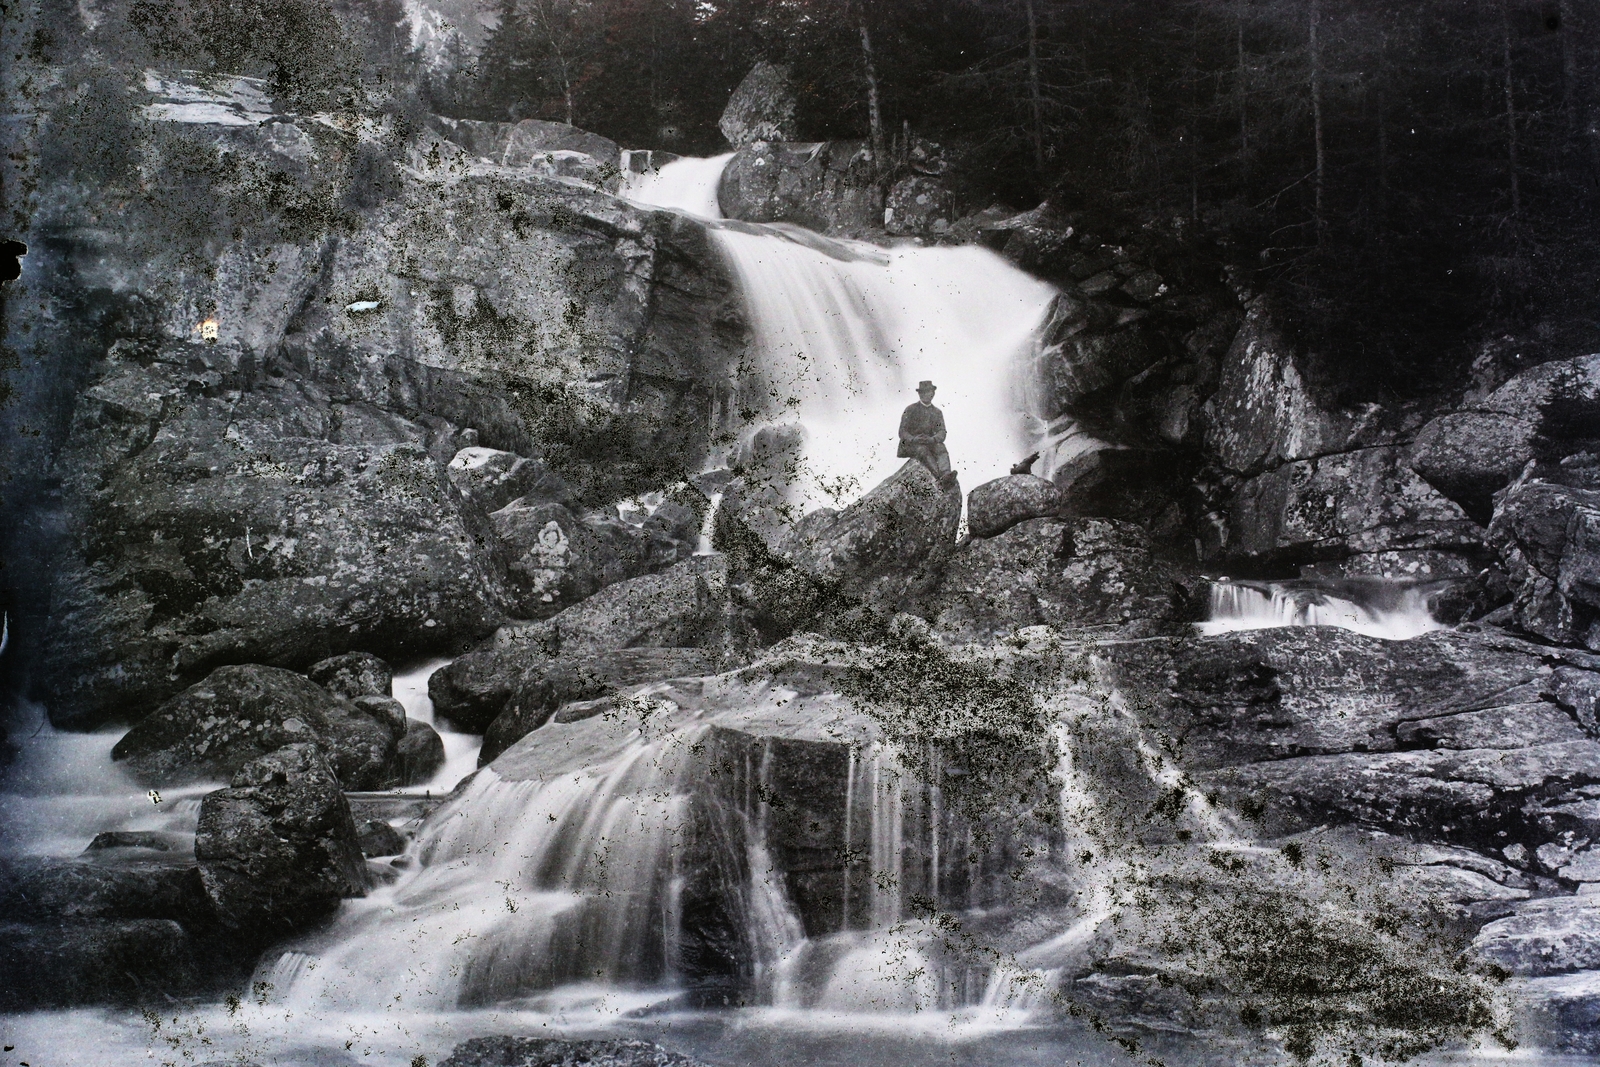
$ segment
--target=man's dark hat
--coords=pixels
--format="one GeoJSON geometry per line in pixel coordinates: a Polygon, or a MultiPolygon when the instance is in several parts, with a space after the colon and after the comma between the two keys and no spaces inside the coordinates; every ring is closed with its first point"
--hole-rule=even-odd
{"type": "Polygon", "coordinates": [[[918,383],[917,389],[918,393],[924,390],[935,389],[937,388],[930,380],[923,380],[918,383]]]}

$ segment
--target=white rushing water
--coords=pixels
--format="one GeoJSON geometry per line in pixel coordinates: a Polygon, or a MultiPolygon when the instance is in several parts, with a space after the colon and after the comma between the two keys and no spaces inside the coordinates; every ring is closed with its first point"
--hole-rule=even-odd
{"type": "Polygon", "coordinates": [[[460,732],[436,718],[433,704],[428,694],[428,680],[432,674],[452,661],[448,658],[435,658],[399,670],[394,675],[391,688],[392,695],[405,707],[407,718],[420,720],[435,728],[444,744],[445,763],[429,781],[400,790],[405,793],[447,793],[476,769],[483,738],[479,735],[460,732]]]}
{"type": "Polygon", "coordinates": [[[1302,584],[1288,583],[1246,583],[1221,580],[1211,585],[1208,620],[1197,626],[1206,635],[1280,627],[1311,626],[1332,626],[1387,640],[1405,640],[1444,628],[1428,611],[1426,590],[1373,582],[1372,595],[1365,603],[1302,584]]]}
{"type": "MultiPolygon", "coordinates": [[[[805,431],[801,467],[792,489],[794,502],[806,507],[843,505],[865,493],[905,462],[896,456],[898,420],[924,378],[939,387],[934,403],[944,411],[952,464],[968,488],[1008,473],[1010,466],[1032,451],[1041,426],[1027,413],[1019,376],[1055,290],[985,248],[881,246],[827,237],[787,224],[720,223],[709,232],[734,274],[751,317],[756,358],[742,369],[732,409],[759,412],[752,423],[729,428],[746,438],[762,425],[797,425],[805,431]]],[[[623,193],[637,203],[680,210],[717,223],[716,184],[730,155],[708,159],[682,159],[631,180],[623,193]]]]}

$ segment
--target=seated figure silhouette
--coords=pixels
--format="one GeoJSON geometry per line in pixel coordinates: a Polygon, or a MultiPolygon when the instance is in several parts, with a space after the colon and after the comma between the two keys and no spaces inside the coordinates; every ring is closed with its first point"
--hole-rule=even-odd
{"type": "Polygon", "coordinates": [[[931,403],[937,387],[930,381],[924,380],[919,383],[917,390],[919,400],[905,408],[900,421],[897,457],[918,459],[938,480],[942,488],[948,488],[956,483],[956,475],[951,468],[948,451],[945,446],[946,428],[942,412],[931,403]]]}

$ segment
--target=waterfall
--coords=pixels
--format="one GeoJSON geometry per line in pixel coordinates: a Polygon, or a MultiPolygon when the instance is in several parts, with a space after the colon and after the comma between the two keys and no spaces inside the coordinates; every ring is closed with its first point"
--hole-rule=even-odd
{"type": "Polygon", "coordinates": [[[445,763],[430,781],[399,791],[406,793],[447,793],[476,769],[478,756],[482,743],[481,736],[457,731],[438,721],[426,686],[432,674],[452,662],[451,658],[434,658],[417,665],[405,668],[394,674],[391,689],[394,698],[402,704],[409,719],[416,719],[434,727],[439,734],[445,750],[445,763]]]}
{"type": "Polygon", "coordinates": [[[898,420],[921,379],[932,380],[940,389],[934,401],[945,413],[952,464],[969,487],[1008,473],[1010,466],[1030,451],[1036,422],[1026,412],[1018,377],[1055,290],[985,248],[899,245],[890,248],[824,236],[787,224],[760,225],[723,221],[714,199],[726,158],[682,159],[631,180],[624,194],[638,203],[687,211],[711,222],[712,239],[733,273],[751,318],[755,358],[741,371],[730,410],[756,413],[751,423],[723,428],[747,437],[762,425],[799,424],[805,436],[791,498],[805,507],[843,506],[894,472],[903,461],[896,457],[898,420]]]}
{"type": "Polygon", "coordinates": [[[1368,636],[1403,641],[1444,627],[1432,618],[1427,605],[1427,588],[1374,581],[1364,582],[1365,603],[1353,598],[1340,596],[1306,583],[1243,583],[1222,579],[1211,584],[1208,621],[1198,624],[1201,632],[1209,636],[1234,631],[1297,626],[1335,626],[1368,636]]]}

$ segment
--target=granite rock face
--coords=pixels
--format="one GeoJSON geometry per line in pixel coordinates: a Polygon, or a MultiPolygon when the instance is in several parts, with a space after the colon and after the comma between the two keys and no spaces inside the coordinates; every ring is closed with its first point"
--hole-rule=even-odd
{"type": "Polygon", "coordinates": [[[1533,635],[1563,644],[1578,644],[1600,652],[1600,479],[1590,467],[1576,485],[1561,484],[1563,474],[1582,470],[1556,468],[1547,481],[1543,476],[1521,481],[1499,496],[1488,537],[1500,555],[1515,592],[1511,610],[1518,625],[1533,635]]]}
{"type": "Polygon", "coordinates": [[[139,780],[161,786],[232,778],[247,764],[286,745],[308,743],[319,747],[345,789],[386,788],[394,774],[395,738],[387,722],[377,720],[353,703],[288,670],[257,665],[222,667],[167,702],[128,731],[113,749],[113,759],[123,762],[139,780]]]}
{"type": "Polygon", "coordinates": [[[990,538],[973,537],[955,548],[937,583],[918,605],[940,630],[970,638],[994,636],[1017,628],[1044,624],[1065,628],[1103,626],[1155,633],[1183,618],[1188,610],[1185,591],[1175,583],[1179,573],[1154,552],[1147,536],[1135,526],[1110,520],[1037,518],[1026,520],[990,538]]]}
{"type": "Polygon", "coordinates": [[[250,939],[266,940],[299,930],[335,911],[341,898],[365,896],[367,881],[359,837],[341,787],[316,745],[293,743],[243,765],[228,788],[208,794],[202,803],[195,848],[205,892],[221,921],[250,939]]]}
{"type": "Polygon", "coordinates": [[[968,531],[975,537],[993,537],[1026,520],[1057,515],[1061,507],[1060,493],[1054,483],[1031,475],[1013,475],[982,484],[968,493],[967,508],[968,531]]]}
{"type": "Polygon", "coordinates": [[[761,60],[750,70],[735,89],[719,121],[719,129],[730,144],[737,148],[756,142],[793,141],[797,129],[795,115],[797,101],[789,67],[761,60]]]}
{"type": "Polygon", "coordinates": [[[575,1041],[504,1036],[472,1038],[456,1046],[439,1067],[705,1067],[700,1062],[647,1042],[635,1040],[605,1040],[575,1041]]]}
{"type": "Polygon", "coordinates": [[[845,510],[819,509],[802,518],[780,544],[780,552],[812,577],[841,586],[848,594],[871,601],[894,602],[904,595],[913,579],[930,561],[944,558],[953,548],[961,510],[961,496],[958,485],[943,486],[919,461],[909,460],[894,474],[845,510]]]}
{"type": "Polygon", "coordinates": [[[724,169],[718,187],[719,206],[726,218],[759,223],[788,222],[818,231],[850,235],[870,234],[883,229],[884,201],[875,181],[870,150],[863,141],[792,143],[762,141],[741,147],[724,169]]]}

